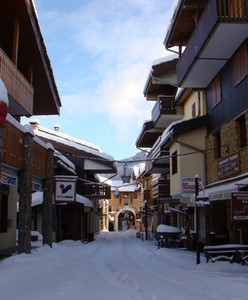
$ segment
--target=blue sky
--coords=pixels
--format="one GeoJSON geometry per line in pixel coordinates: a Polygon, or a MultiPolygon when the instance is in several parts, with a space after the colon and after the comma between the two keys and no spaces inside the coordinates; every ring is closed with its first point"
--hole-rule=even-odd
{"type": "MultiPolygon", "coordinates": [[[[41,126],[52,129],[55,124],[59,124],[61,132],[98,145],[103,151],[117,159],[127,158],[137,153],[135,143],[144,122],[151,118],[151,110],[154,104],[146,101],[143,94],[144,87],[153,61],[159,58],[171,54],[165,51],[163,42],[173,10],[175,0],[53,0],[49,1],[35,0],[39,21],[54,73],[55,78],[62,103],[60,116],[50,116],[38,117],[41,126]]],[[[30,119],[25,119],[26,124],[30,119]]]]}

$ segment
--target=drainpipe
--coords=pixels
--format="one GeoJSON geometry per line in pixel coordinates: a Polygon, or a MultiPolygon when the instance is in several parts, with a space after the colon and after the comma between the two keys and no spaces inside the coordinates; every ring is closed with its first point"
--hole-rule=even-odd
{"type": "Polygon", "coordinates": [[[200,111],[201,106],[200,103],[201,98],[200,97],[200,92],[201,91],[197,90],[198,98],[198,115],[199,117],[201,112],[200,111]]]}

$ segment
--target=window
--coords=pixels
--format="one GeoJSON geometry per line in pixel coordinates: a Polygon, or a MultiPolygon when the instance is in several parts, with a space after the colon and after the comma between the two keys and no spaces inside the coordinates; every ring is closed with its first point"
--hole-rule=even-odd
{"type": "Polygon", "coordinates": [[[192,118],[196,117],[196,105],[197,104],[193,103],[192,108],[192,118]]]}
{"type": "Polygon", "coordinates": [[[234,81],[235,85],[239,84],[248,74],[248,46],[246,43],[244,46],[240,48],[240,49],[236,54],[234,58],[233,67],[233,71],[234,81]]]}
{"type": "Polygon", "coordinates": [[[175,151],[172,155],[172,175],[177,173],[178,169],[177,171],[178,168],[177,159],[177,151],[175,151]]]}
{"type": "Polygon", "coordinates": [[[221,94],[221,83],[220,76],[217,76],[210,85],[209,90],[209,96],[211,103],[212,108],[216,106],[221,100],[222,95],[221,94]]]}
{"type": "Polygon", "coordinates": [[[233,17],[243,17],[245,15],[246,7],[246,2],[243,0],[229,0],[229,4],[230,16],[233,17]]]}
{"type": "Polygon", "coordinates": [[[5,195],[1,195],[0,193],[0,232],[7,232],[7,228],[8,212],[8,197],[5,195]]]}
{"type": "Polygon", "coordinates": [[[247,135],[246,124],[246,120],[245,115],[243,115],[237,119],[238,127],[238,132],[239,138],[240,148],[242,148],[246,146],[247,146],[247,135]]]}
{"type": "Polygon", "coordinates": [[[219,132],[215,134],[214,137],[214,141],[215,159],[217,159],[221,158],[221,137],[220,132],[219,132]]]}

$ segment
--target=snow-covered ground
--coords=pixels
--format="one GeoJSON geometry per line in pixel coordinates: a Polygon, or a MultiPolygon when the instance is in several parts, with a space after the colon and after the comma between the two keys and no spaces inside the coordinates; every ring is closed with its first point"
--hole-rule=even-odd
{"type": "Polygon", "coordinates": [[[181,249],[163,248],[158,250],[155,242],[137,239],[135,230],[127,230],[129,231],[116,233],[112,232],[103,232],[97,236],[94,242],[84,244],[77,241],[64,241],[58,244],[54,244],[52,249],[47,246],[33,249],[30,255],[25,254],[15,255],[7,259],[0,261],[0,299],[7,300],[46,300],[63,300],[73,299],[96,300],[100,299],[107,300],[130,300],[134,299],[147,300],[248,300],[248,266],[243,266],[238,264],[221,261],[206,264],[204,257],[201,258],[201,264],[196,265],[195,253],[181,249]]]}

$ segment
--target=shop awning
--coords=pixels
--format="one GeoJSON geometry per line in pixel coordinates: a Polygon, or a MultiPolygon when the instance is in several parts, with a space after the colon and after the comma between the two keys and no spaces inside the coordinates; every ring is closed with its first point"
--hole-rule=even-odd
{"type": "Polygon", "coordinates": [[[248,186],[248,173],[245,173],[246,177],[242,179],[238,180],[238,177],[236,177],[237,180],[230,183],[221,184],[210,187],[199,193],[199,198],[208,198],[210,202],[211,201],[223,200],[227,200],[231,199],[231,194],[232,192],[236,192],[242,190],[243,187],[248,186]]]}
{"type": "MultiPolygon", "coordinates": [[[[31,205],[32,207],[40,205],[43,203],[43,192],[38,192],[40,191],[32,193],[32,201],[31,205]]],[[[76,195],[76,202],[79,203],[84,204],[85,207],[92,208],[94,207],[93,202],[89,199],[81,195],[77,194],[76,195]]],[[[19,201],[17,204],[17,212],[19,212],[19,201]]]]}

